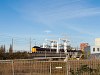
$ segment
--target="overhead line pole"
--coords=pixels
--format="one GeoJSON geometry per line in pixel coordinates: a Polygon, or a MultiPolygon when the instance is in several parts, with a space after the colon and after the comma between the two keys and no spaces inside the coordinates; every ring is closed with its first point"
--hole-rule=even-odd
{"type": "Polygon", "coordinates": [[[12,51],[13,49],[13,37],[12,39],[12,51]]]}
{"type": "Polygon", "coordinates": [[[31,36],[30,39],[30,54],[31,52],[31,42],[32,44],[31,40],[31,36]]]}

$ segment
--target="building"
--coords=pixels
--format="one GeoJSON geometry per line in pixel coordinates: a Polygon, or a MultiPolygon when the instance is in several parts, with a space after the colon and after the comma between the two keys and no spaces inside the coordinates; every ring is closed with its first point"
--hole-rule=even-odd
{"type": "Polygon", "coordinates": [[[87,43],[81,43],[80,45],[80,49],[83,53],[84,54],[84,58],[87,59],[89,57],[90,53],[90,45],[87,43]]]}
{"type": "Polygon", "coordinates": [[[95,46],[92,46],[91,49],[91,54],[100,53],[100,38],[96,38],[95,41],[95,46]]]}
{"type": "Polygon", "coordinates": [[[82,51],[86,50],[84,49],[90,45],[87,43],[81,43],[80,46],[80,50],[82,51]]]}
{"type": "Polygon", "coordinates": [[[100,38],[96,38],[95,41],[95,46],[100,46],[100,38]]]}
{"type": "Polygon", "coordinates": [[[100,46],[92,46],[91,49],[91,54],[100,53],[100,46]]]}

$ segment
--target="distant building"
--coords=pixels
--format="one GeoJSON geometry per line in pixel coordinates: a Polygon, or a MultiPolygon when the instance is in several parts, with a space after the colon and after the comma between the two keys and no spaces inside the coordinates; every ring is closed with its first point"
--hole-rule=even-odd
{"type": "Polygon", "coordinates": [[[100,38],[96,38],[95,41],[95,46],[100,46],[100,38]]]}
{"type": "Polygon", "coordinates": [[[85,50],[83,51],[90,52],[90,46],[89,45],[83,49],[85,50]]]}
{"type": "Polygon", "coordinates": [[[90,45],[87,43],[81,43],[80,46],[80,50],[83,51],[90,45]]]}
{"type": "Polygon", "coordinates": [[[91,49],[91,54],[100,53],[100,38],[96,38],[95,41],[95,46],[92,46],[91,49]]]}
{"type": "Polygon", "coordinates": [[[89,57],[90,53],[90,45],[87,43],[81,43],[80,45],[80,49],[84,54],[84,58],[87,59],[89,57]]]}

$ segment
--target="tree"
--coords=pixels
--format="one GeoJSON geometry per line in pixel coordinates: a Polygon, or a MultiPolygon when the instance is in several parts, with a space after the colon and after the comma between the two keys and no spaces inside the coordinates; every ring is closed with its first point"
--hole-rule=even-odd
{"type": "Polygon", "coordinates": [[[0,50],[0,59],[4,59],[5,57],[5,50],[3,46],[4,45],[1,45],[0,50]]]}
{"type": "Polygon", "coordinates": [[[9,53],[12,54],[13,53],[13,49],[11,44],[10,43],[9,53]]]}
{"type": "Polygon", "coordinates": [[[10,45],[8,57],[8,59],[13,59],[13,51],[11,43],[10,45]]]}
{"type": "Polygon", "coordinates": [[[3,50],[5,54],[6,49],[4,44],[3,50]]]}

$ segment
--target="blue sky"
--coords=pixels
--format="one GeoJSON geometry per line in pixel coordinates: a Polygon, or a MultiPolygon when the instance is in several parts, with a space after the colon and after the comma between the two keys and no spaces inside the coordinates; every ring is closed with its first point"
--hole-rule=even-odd
{"type": "Polygon", "coordinates": [[[21,47],[26,48],[28,48],[29,44],[28,45],[29,37],[30,37],[36,41],[40,42],[44,42],[42,41],[46,38],[58,39],[57,38],[65,36],[70,40],[72,45],[75,46],[79,45],[79,43],[83,42],[87,42],[91,45],[94,45],[94,39],[98,37],[100,37],[100,0],[0,0],[0,41],[2,41],[0,44],[4,44],[8,42],[11,43],[11,40],[12,36],[15,40],[15,44],[16,49],[20,48],[20,46],[16,46],[20,44],[21,42],[21,47]],[[23,40],[23,38],[27,40],[28,41],[23,40]],[[28,46],[22,46],[24,44],[28,46]],[[20,42],[16,42],[17,41],[22,41],[20,42]],[[28,44],[25,44],[26,43],[28,44]]]}

